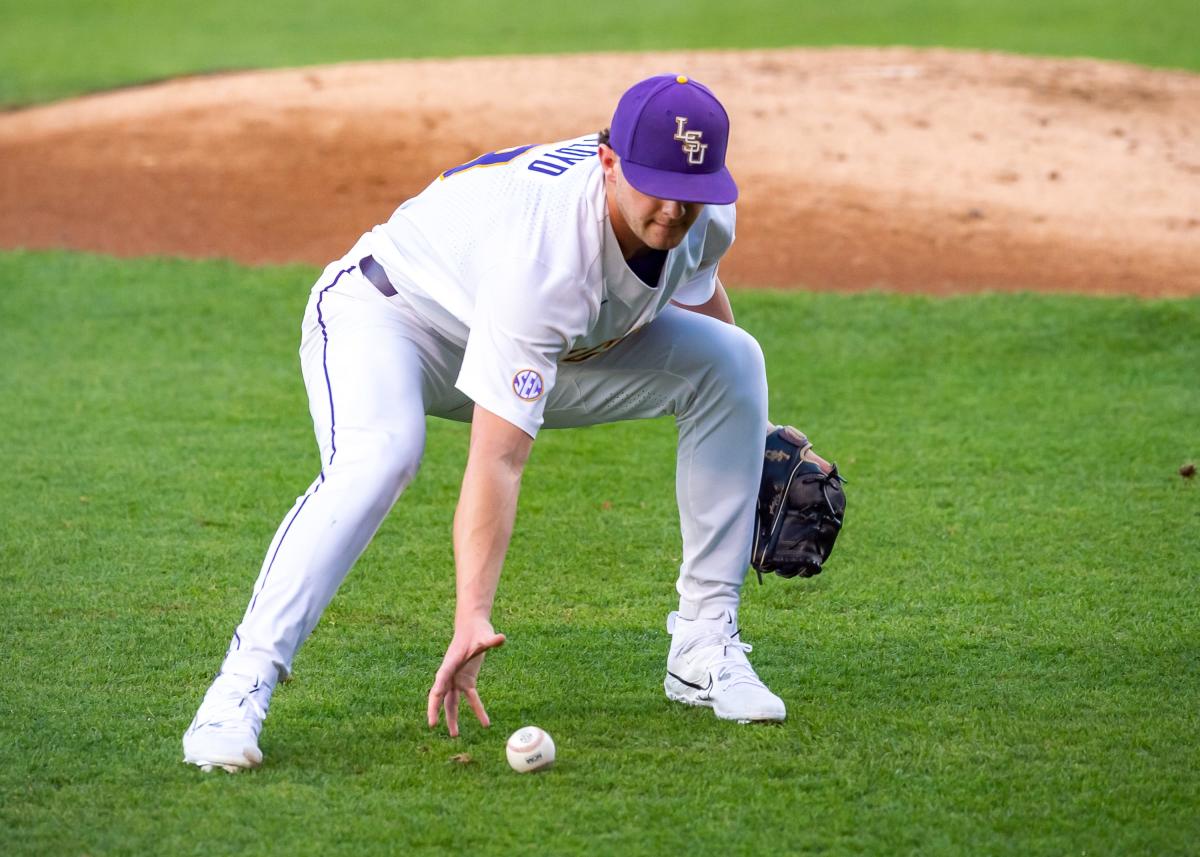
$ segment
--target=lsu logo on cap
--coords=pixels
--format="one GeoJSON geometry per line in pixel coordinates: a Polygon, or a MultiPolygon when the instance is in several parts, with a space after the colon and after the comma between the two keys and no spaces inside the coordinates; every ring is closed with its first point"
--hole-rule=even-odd
{"type": "Polygon", "coordinates": [[[542,376],[536,371],[532,369],[525,369],[516,373],[513,378],[512,384],[515,394],[521,399],[527,401],[535,401],[541,397],[544,391],[544,384],[542,376]]]}
{"type": "Polygon", "coordinates": [[[703,132],[695,130],[691,131],[684,131],[689,118],[681,116],[675,116],[676,132],[673,139],[682,142],[681,150],[688,156],[689,164],[699,165],[703,163],[708,145],[700,142],[703,132]]]}

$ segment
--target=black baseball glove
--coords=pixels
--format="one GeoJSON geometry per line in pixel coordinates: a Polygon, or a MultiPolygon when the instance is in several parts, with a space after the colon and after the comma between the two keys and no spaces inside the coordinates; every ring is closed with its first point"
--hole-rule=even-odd
{"type": "Polygon", "coordinates": [[[812,446],[804,435],[789,425],[775,429],[766,439],[762,479],[757,506],[756,531],[751,560],[761,582],[763,573],[773,572],[785,578],[798,576],[809,577],[819,574],[832,549],[843,522],[846,500],[842,485],[844,481],[834,465],[827,475],[818,464],[803,457],[812,446]]]}

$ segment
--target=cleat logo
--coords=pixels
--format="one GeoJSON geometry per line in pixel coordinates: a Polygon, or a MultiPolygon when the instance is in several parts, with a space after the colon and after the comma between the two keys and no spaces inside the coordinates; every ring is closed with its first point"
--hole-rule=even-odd
{"type": "Polygon", "coordinates": [[[687,155],[689,164],[698,165],[703,164],[708,145],[700,142],[703,132],[695,130],[689,131],[685,130],[689,118],[681,116],[675,116],[676,132],[672,138],[682,142],[681,150],[687,155]]]}
{"type": "MultiPolygon", "coordinates": [[[[711,672],[707,673],[708,681],[707,686],[702,686],[698,684],[688,681],[682,677],[668,670],[668,675],[675,679],[681,683],[698,691],[702,694],[706,696],[713,686],[713,677],[711,672]]],[[[705,698],[703,695],[701,698],[705,698]]]]}

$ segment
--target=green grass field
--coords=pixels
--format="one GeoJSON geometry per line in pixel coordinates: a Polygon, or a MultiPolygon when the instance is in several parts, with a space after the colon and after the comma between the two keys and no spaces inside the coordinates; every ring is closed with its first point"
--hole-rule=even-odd
{"type": "Polygon", "coordinates": [[[212,0],[202,4],[173,0],[114,0],[102,4],[85,0],[6,0],[0,7],[0,105],[25,103],[192,72],[405,57],[574,51],[894,44],[992,49],[1063,56],[1083,55],[1200,70],[1200,15],[1194,0],[1060,0],[844,0],[840,3],[770,0],[664,0],[654,3],[620,0],[598,3],[569,3],[532,0],[517,4],[470,0],[440,4],[370,0],[346,0],[335,7],[319,2],[212,0]]]}
{"type": "Polygon", "coordinates": [[[180,763],[179,738],[216,667],[276,523],[318,467],[295,357],[299,318],[315,270],[153,260],[122,262],[78,254],[0,255],[7,478],[0,489],[0,667],[0,852],[7,854],[482,853],[1193,854],[1200,825],[1199,600],[1195,584],[1200,484],[1176,473],[1199,449],[1200,300],[1152,302],[1025,295],[946,299],[734,292],[735,309],[768,354],[774,415],[803,424],[851,478],[849,521],[827,573],[813,580],[749,584],[742,618],[760,673],[790,704],[784,727],[740,727],[665,701],[661,683],[679,542],[672,490],[673,428],[669,420],[544,434],[535,448],[495,619],[511,641],[486,664],[483,690],[496,726],[487,732],[470,721],[457,741],[423,727],[423,699],[451,627],[453,579],[447,534],[467,440],[464,427],[432,420],[425,467],[351,577],[297,663],[297,679],[279,692],[262,741],[268,764],[255,774],[206,776],[180,763]],[[522,777],[508,771],[502,748],[507,733],[532,721],[557,737],[561,763],[548,774],[522,777]]]}
{"type": "MultiPolygon", "coordinates": [[[[496,726],[485,732],[469,718],[458,741],[423,727],[424,697],[449,635],[454,586],[448,530],[466,451],[467,428],[432,420],[424,467],[298,658],[296,680],[278,691],[262,741],[268,764],[252,774],[205,776],[181,763],[180,737],[220,659],[275,526],[318,468],[294,349],[312,268],[0,252],[1,439],[7,458],[0,503],[0,855],[445,854],[1198,854],[1200,817],[1200,597],[1196,590],[1200,481],[1180,478],[1179,465],[1200,459],[1200,302],[1013,295],[936,298],[734,291],[735,310],[767,351],[774,417],[803,425],[850,478],[848,523],[826,573],[812,580],[748,583],[742,617],[758,671],[790,705],[783,727],[743,728],[667,702],[660,691],[679,542],[673,494],[673,427],[668,420],[544,434],[535,446],[494,620],[510,642],[486,664],[482,691],[496,726]],[[529,721],[552,731],[561,762],[545,775],[516,776],[504,762],[503,739],[529,721]]],[[[375,58],[552,51],[849,44],[939,45],[1101,57],[1200,70],[1200,19],[1191,0],[1047,3],[951,0],[807,3],[472,4],[310,3],[8,1],[0,5],[0,105],[21,104],[187,72],[375,58]]]]}

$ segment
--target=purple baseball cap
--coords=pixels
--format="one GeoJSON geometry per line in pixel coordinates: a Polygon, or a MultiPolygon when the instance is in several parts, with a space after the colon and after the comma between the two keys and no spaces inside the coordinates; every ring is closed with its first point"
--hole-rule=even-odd
{"type": "Polygon", "coordinates": [[[610,146],[620,158],[623,175],[635,189],[650,196],[674,201],[719,204],[733,203],[738,198],[738,188],[725,164],[729,130],[729,118],[723,106],[707,87],[683,75],[660,75],[639,82],[626,91],[619,101],[610,126],[610,146]]]}

